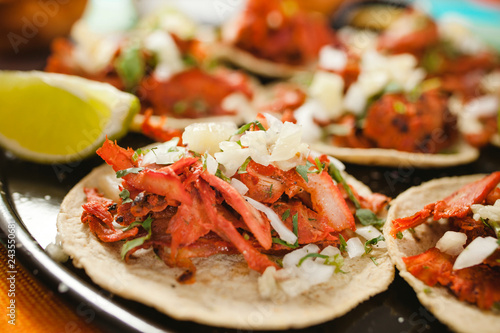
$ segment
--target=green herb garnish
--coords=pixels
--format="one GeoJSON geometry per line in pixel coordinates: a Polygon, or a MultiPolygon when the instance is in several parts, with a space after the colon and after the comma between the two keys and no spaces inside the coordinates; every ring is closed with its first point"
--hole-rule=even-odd
{"type": "Polygon", "coordinates": [[[371,256],[370,258],[373,263],[377,266],[379,265],[378,262],[377,262],[375,257],[371,256]]]}
{"type": "Polygon", "coordinates": [[[131,168],[120,170],[116,172],[116,176],[117,178],[121,178],[129,174],[138,174],[141,170],[142,172],[143,168],[138,168],[132,167],[134,168],[131,168]]]}
{"type": "Polygon", "coordinates": [[[339,249],[341,252],[345,252],[347,247],[347,244],[345,239],[340,233],[339,235],[339,240],[340,242],[339,249]]]}
{"type": "Polygon", "coordinates": [[[403,239],[404,236],[402,232],[400,230],[396,235],[397,239],[403,239]]]}
{"type": "Polygon", "coordinates": [[[283,220],[281,221],[285,221],[290,215],[290,211],[288,208],[282,215],[281,219],[283,220]]]}
{"type": "Polygon", "coordinates": [[[354,205],[356,209],[355,215],[359,222],[363,225],[373,225],[379,228],[385,224],[385,220],[377,217],[375,213],[367,209],[363,209],[349,186],[342,176],[340,172],[333,163],[330,163],[328,167],[328,172],[332,179],[338,183],[342,184],[342,185],[348,196],[348,197],[354,205]]]}
{"type": "Polygon", "coordinates": [[[121,255],[122,259],[124,259],[127,253],[135,247],[143,245],[145,241],[149,240],[151,236],[151,225],[153,221],[152,217],[148,217],[145,221],[136,225],[136,226],[140,224],[147,232],[147,235],[140,237],[134,239],[126,242],[123,246],[121,251],[121,255]]]}
{"type": "Polygon", "coordinates": [[[238,170],[238,174],[240,174],[247,173],[246,169],[248,165],[251,160],[251,159],[249,156],[245,161],[240,167],[238,170]]]}
{"type": "Polygon", "coordinates": [[[138,156],[143,155],[147,154],[150,150],[148,149],[144,149],[138,148],[134,153],[132,156],[132,160],[135,162],[140,157],[138,156]]]}
{"type": "Polygon", "coordinates": [[[123,189],[119,194],[119,196],[122,200],[122,204],[124,204],[129,203],[134,201],[130,198],[130,193],[127,189],[123,189]]]}
{"type": "Polygon", "coordinates": [[[366,241],[364,245],[365,253],[366,254],[370,253],[373,249],[373,245],[375,245],[380,241],[385,241],[385,238],[381,235],[377,237],[366,241]]]}
{"type": "Polygon", "coordinates": [[[123,82],[127,91],[131,91],[135,89],[143,78],[145,74],[145,60],[142,52],[138,44],[122,49],[119,56],[115,59],[114,66],[116,71],[123,82]]]}
{"type": "Polygon", "coordinates": [[[248,123],[240,127],[233,135],[238,135],[242,134],[246,131],[249,130],[252,125],[258,126],[259,130],[265,131],[265,129],[263,125],[258,121],[253,121],[255,122],[248,123]]]}

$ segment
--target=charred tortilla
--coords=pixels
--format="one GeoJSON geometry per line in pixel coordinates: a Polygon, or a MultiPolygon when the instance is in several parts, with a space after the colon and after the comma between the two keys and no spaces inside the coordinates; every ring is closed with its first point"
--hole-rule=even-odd
{"type": "Polygon", "coordinates": [[[500,314],[481,310],[476,306],[460,301],[442,286],[430,287],[407,271],[402,258],[418,254],[434,246],[441,237],[448,229],[447,225],[442,223],[424,224],[414,228],[414,236],[408,231],[404,231],[402,239],[393,238],[390,234],[393,219],[410,216],[429,203],[441,200],[465,185],[484,177],[484,175],[470,175],[472,176],[453,177],[437,179],[409,189],[392,201],[384,229],[384,233],[390,255],[401,275],[414,289],[421,303],[441,321],[452,329],[459,332],[497,332],[500,325],[500,314]]]}
{"type": "MultiPolygon", "coordinates": [[[[347,274],[335,273],[328,282],[315,286],[307,292],[292,299],[277,296],[270,299],[264,299],[259,296],[257,280],[260,274],[249,269],[242,255],[217,255],[204,259],[193,260],[197,268],[196,283],[188,285],[177,283],[176,278],[184,270],[177,268],[170,268],[151,251],[143,250],[136,253],[134,258],[127,263],[120,258],[121,244],[102,243],[89,230],[88,226],[81,222],[82,204],[86,202],[83,187],[98,187],[108,198],[117,198],[118,190],[109,190],[118,183],[111,166],[103,165],[94,170],[74,187],[64,199],[57,222],[58,230],[63,249],[72,259],[75,266],[84,269],[88,275],[95,283],[117,295],[151,306],[173,318],[180,320],[191,320],[203,324],[241,329],[277,329],[300,328],[324,322],[343,315],[368,298],[387,289],[394,277],[394,268],[386,250],[376,249],[369,254],[376,258],[377,267],[367,255],[352,259],[345,258],[343,269],[347,274]]],[[[367,191],[366,187],[356,181],[354,185],[360,192],[367,191]]]]}
{"type": "Polygon", "coordinates": [[[460,142],[452,147],[453,153],[445,153],[432,154],[404,152],[392,149],[372,148],[351,148],[339,147],[320,142],[311,144],[311,148],[322,153],[328,154],[344,162],[368,165],[376,165],[393,167],[406,166],[410,166],[426,168],[443,167],[465,164],[476,160],[479,156],[479,150],[469,145],[464,142],[460,142]]]}

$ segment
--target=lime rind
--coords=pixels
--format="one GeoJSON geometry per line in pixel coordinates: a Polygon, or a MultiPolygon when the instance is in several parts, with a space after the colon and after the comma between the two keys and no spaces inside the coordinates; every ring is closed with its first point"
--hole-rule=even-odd
{"type": "MultiPolygon", "coordinates": [[[[7,100],[12,89],[33,89],[33,85],[42,84],[49,93],[61,96],[61,89],[75,105],[89,114],[78,115],[74,118],[82,121],[82,128],[72,127],[68,124],[60,124],[61,131],[68,130],[75,130],[86,131],[76,136],[76,141],[67,143],[63,142],[53,143],[60,146],[58,151],[49,147],[36,147],[36,143],[31,145],[25,143],[29,141],[18,137],[24,133],[12,134],[13,132],[4,128],[4,133],[0,133],[0,145],[23,159],[41,163],[66,163],[85,158],[94,154],[96,149],[103,143],[106,137],[110,139],[119,139],[127,133],[133,118],[140,109],[140,103],[136,96],[121,91],[108,84],[89,80],[80,77],[35,71],[26,72],[10,71],[0,71],[0,81],[5,85],[0,84],[0,95],[4,93],[2,100],[7,100]],[[78,100],[87,107],[82,107],[78,100]],[[5,135],[8,131],[10,135],[5,135]]],[[[37,133],[33,133],[33,140],[42,135],[50,136],[50,132],[56,130],[49,120],[36,128],[37,133]]],[[[58,100],[50,101],[54,108],[53,121],[59,121],[69,115],[67,110],[61,114],[57,114],[58,100]]],[[[27,106],[37,110],[45,109],[35,101],[26,101],[27,106]]],[[[0,105],[0,111],[4,114],[10,111],[0,105]]],[[[27,120],[15,118],[15,123],[27,120]]],[[[16,124],[12,128],[21,127],[20,123],[16,124]]],[[[23,110],[25,115],[32,110],[23,110]]],[[[41,99],[48,103],[47,99],[41,99]]],[[[35,123],[29,126],[35,127],[35,123]]]]}

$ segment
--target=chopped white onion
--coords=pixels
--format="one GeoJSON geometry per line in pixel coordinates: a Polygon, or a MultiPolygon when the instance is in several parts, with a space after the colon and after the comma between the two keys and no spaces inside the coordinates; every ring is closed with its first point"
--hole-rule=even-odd
{"type": "Polygon", "coordinates": [[[365,108],[367,102],[368,96],[366,96],[364,91],[361,86],[358,82],[354,82],[349,88],[346,93],[344,100],[343,106],[346,110],[350,111],[356,115],[361,115],[365,108]]]}
{"type": "MultiPolygon", "coordinates": [[[[369,240],[382,236],[382,233],[372,225],[367,225],[369,226],[365,226],[357,228],[355,232],[366,240],[369,240]]],[[[375,244],[371,245],[375,248],[386,248],[386,242],[384,241],[380,241],[375,244]]]]}
{"type": "Polygon", "coordinates": [[[310,143],[318,141],[321,137],[322,133],[319,125],[314,121],[315,119],[327,121],[329,118],[327,112],[321,104],[321,103],[315,100],[309,99],[302,105],[294,111],[294,116],[298,124],[303,127],[302,137],[302,141],[310,143]]]}
{"type": "Polygon", "coordinates": [[[498,112],[499,106],[499,100],[497,96],[493,95],[485,95],[473,99],[464,106],[464,113],[469,114],[477,118],[485,116],[496,116],[498,112]]]}
{"type": "Polygon", "coordinates": [[[155,54],[158,62],[154,72],[155,77],[160,80],[166,80],[176,73],[183,70],[184,66],[180,52],[174,40],[168,32],[160,30],[156,30],[144,39],[144,47],[155,54]]]}
{"type": "Polygon", "coordinates": [[[281,239],[290,244],[294,244],[297,240],[297,236],[289,229],[285,225],[277,214],[269,207],[249,197],[244,197],[246,201],[256,209],[264,213],[268,218],[272,227],[278,234],[281,239]]]}
{"type": "Polygon", "coordinates": [[[337,71],[343,71],[348,61],[347,55],[344,51],[336,49],[331,46],[327,45],[322,48],[319,53],[319,66],[325,69],[337,71]]]}
{"type": "Polygon", "coordinates": [[[206,170],[211,174],[215,175],[217,171],[218,167],[218,163],[213,156],[207,153],[206,155],[205,153],[206,159],[206,170]]]}
{"type": "Polygon", "coordinates": [[[358,237],[354,237],[352,238],[351,238],[346,242],[347,244],[346,250],[350,258],[353,258],[361,256],[365,252],[364,245],[358,237]]]}
{"type": "Polygon", "coordinates": [[[221,142],[229,139],[237,129],[235,124],[231,122],[220,122],[218,123],[197,123],[187,126],[182,136],[183,143],[187,144],[188,148],[200,154],[204,154],[206,152],[213,155],[215,153],[220,151],[219,144],[221,142]]]}
{"type": "Polygon", "coordinates": [[[300,260],[308,254],[311,253],[317,253],[319,252],[319,248],[317,245],[313,244],[308,244],[308,245],[290,252],[286,254],[283,258],[282,263],[284,268],[291,268],[296,267],[300,260]]]}
{"type": "Polygon", "coordinates": [[[452,269],[456,270],[465,268],[480,264],[496,250],[498,246],[497,239],[493,237],[477,237],[463,250],[457,258],[452,269]]]}
{"type": "Polygon", "coordinates": [[[487,205],[475,204],[471,206],[471,209],[474,214],[473,217],[476,221],[479,221],[481,217],[482,218],[486,220],[490,220],[498,222],[500,222],[500,199],[499,199],[493,204],[495,205],[487,205]]]}
{"type": "Polygon", "coordinates": [[[436,248],[438,248],[441,252],[449,254],[455,256],[459,255],[464,249],[463,247],[467,240],[467,235],[461,232],[447,231],[438,241],[436,244],[436,248]]]}
{"type": "Polygon", "coordinates": [[[258,279],[258,288],[260,296],[266,299],[270,299],[273,295],[277,289],[277,283],[275,277],[276,272],[276,268],[272,266],[268,266],[264,272],[258,279]]]}
{"type": "Polygon", "coordinates": [[[340,75],[333,73],[322,71],[317,71],[314,75],[313,79],[309,88],[309,93],[310,97],[320,102],[322,106],[327,112],[328,116],[332,119],[337,119],[343,114],[342,101],[343,103],[344,80],[340,75]]]}
{"type": "Polygon", "coordinates": [[[248,188],[244,183],[239,180],[235,178],[231,178],[231,184],[241,195],[245,195],[247,193],[249,189],[248,188]]]}

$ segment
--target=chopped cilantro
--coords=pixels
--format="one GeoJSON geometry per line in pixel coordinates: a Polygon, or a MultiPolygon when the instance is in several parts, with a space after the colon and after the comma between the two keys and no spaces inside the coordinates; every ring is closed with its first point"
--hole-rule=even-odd
{"type": "Polygon", "coordinates": [[[344,261],[343,257],[338,254],[337,254],[333,256],[334,257],[325,255],[318,253],[309,253],[300,259],[297,265],[297,268],[301,266],[303,262],[309,258],[321,258],[325,260],[323,264],[325,265],[336,266],[335,273],[348,273],[341,270],[342,264],[343,266],[344,261]]]}
{"type": "MultiPolygon", "coordinates": [[[[151,150],[147,149],[144,149],[138,148],[134,153],[132,157],[132,159],[134,162],[138,159],[140,155],[144,155],[146,154],[151,150]]],[[[154,149],[157,147],[153,148],[154,149]]]]}
{"type": "Polygon", "coordinates": [[[384,225],[385,221],[385,219],[381,219],[376,216],[371,210],[360,208],[356,210],[356,217],[363,226],[372,225],[380,228],[384,225]]]}
{"type": "Polygon", "coordinates": [[[127,253],[135,247],[143,245],[145,241],[150,239],[151,235],[151,225],[153,221],[152,217],[148,217],[143,223],[139,222],[140,225],[147,231],[147,235],[140,237],[134,239],[126,242],[123,246],[121,251],[121,255],[122,259],[124,259],[127,253]]]}
{"type": "Polygon", "coordinates": [[[217,169],[216,173],[214,174],[218,177],[227,182],[231,182],[231,179],[224,175],[220,169],[217,169]]]}
{"type": "Polygon", "coordinates": [[[297,237],[297,239],[295,245],[298,246],[298,213],[297,213],[292,216],[293,232],[297,237]]]}
{"type": "Polygon", "coordinates": [[[329,256],[317,253],[308,253],[308,254],[301,258],[297,264],[297,267],[300,267],[305,260],[309,258],[320,258],[325,259],[325,264],[326,262],[326,260],[329,259],[329,256]]]}
{"type": "Polygon", "coordinates": [[[375,257],[371,256],[370,258],[373,263],[377,266],[379,265],[378,262],[377,262],[375,257]]]}
{"type": "Polygon", "coordinates": [[[245,234],[244,232],[243,237],[245,240],[249,240],[250,238],[248,234],[246,232],[245,234]]]}
{"type": "Polygon", "coordinates": [[[127,91],[131,91],[135,89],[145,74],[145,60],[142,52],[138,44],[136,44],[129,47],[122,49],[119,56],[115,59],[114,66],[116,71],[123,82],[127,91]]]}
{"type": "Polygon", "coordinates": [[[345,252],[347,247],[347,244],[345,239],[340,233],[339,235],[339,240],[340,242],[339,249],[341,252],[345,252]]]}
{"type": "Polygon", "coordinates": [[[123,189],[119,194],[119,196],[122,200],[122,204],[124,204],[129,203],[134,201],[130,198],[130,193],[127,189],[123,189]]]}
{"type": "Polygon", "coordinates": [[[116,172],[116,176],[117,178],[121,178],[129,174],[136,174],[143,170],[143,168],[133,168],[135,167],[131,168],[120,170],[116,172]]]}
{"type": "Polygon", "coordinates": [[[399,239],[403,239],[404,236],[402,232],[400,230],[396,235],[397,238],[399,239]]]}
{"type": "Polygon", "coordinates": [[[425,294],[429,294],[433,291],[429,288],[424,288],[423,290],[425,294]]]}
{"type": "Polygon", "coordinates": [[[272,183],[271,185],[268,192],[268,196],[271,197],[272,197],[273,193],[272,191],[273,185],[272,183]]]}
{"type": "Polygon", "coordinates": [[[260,129],[259,130],[265,131],[265,129],[263,125],[258,121],[253,121],[255,122],[248,123],[240,127],[233,135],[238,135],[242,134],[246,131],[249,130],[252,125],[256,126],[260,129]]]}
{"type": "Polygon", "coordinates": [[[247,173],[246,169],[248,165],[251,160],[251,159],[249,156],[241,166],[238,171],[239,174],[246,173],[247,173]]]}
{"type": "Polygon", "coordinates": [[[282,245],[288,247],[292,249],[298,248],[298,245],[287,243],[289,242],[284,241],[281,239],[276,237],[272,237],[272,243],[274,243],[282,245]]]}
{"type": "Polygon", "coordinates": [[[379,241],[383,241],[385,240],[383,236],[382,235],[377,237],[366,241],[364,245],[365,252],[366,254],[370,253],[373,249],[373,247],[372,246],[377,244],[379,241]]]}
{"type": "Polygon", "coordinates": [[[285,221],[290,215],[290,211],[288,208],[282,215],[281,219],[283,220],[281,221],[285,221]]]}

